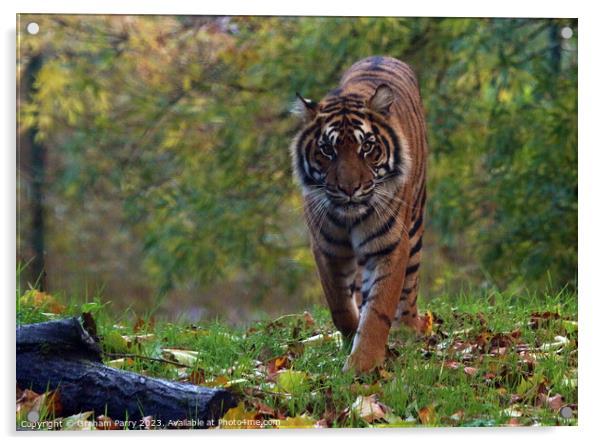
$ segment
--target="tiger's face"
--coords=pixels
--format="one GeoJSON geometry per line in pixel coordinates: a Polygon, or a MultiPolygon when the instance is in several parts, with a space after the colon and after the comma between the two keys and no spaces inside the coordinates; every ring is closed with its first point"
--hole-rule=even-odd
{"type": "Polygon", "coordinates": [[[345,219],[353,219],[361,216],[371,207],[377,207],[390,197],[402,178],[401,142],[388,123],[389,108],[393,100],[393,94],[389,88],[377,89],[372,99],[367,101],[353,95],[328,98],[320,104],[314,104],[300,97],[306,113],[306,126],[301,132],[292,147],[296,173],[303,187],[304,193],[317,212],[326,209],[345,219]]]}

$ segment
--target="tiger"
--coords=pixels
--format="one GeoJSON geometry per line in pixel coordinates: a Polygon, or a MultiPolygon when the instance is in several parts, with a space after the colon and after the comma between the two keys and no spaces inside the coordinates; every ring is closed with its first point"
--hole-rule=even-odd
{"type": "Polygon", "coordinates": [[[426,317],[418,315],[417,301],[426,198],[426,164],[428,151],[425,118],[417,77],[409,65],[392,57],[372,56],[356,62],[343,75],[339,85],[317,103],[296,93],[294,112],[301,117],[300,128],[290,147],[294,176],[301,189],[303,212],[320,281],[334,324],[351,348],[342,370],[364,373],[382,365],[385,358],[390,328],[404,324],[420,333],[424,328],[426,317]]]}

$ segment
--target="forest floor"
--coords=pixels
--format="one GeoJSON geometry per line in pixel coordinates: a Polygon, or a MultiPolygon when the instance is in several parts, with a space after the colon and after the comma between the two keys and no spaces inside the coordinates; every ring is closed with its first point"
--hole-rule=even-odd
{"type": "MultiPolygon", "coordinates": [[[[310,312],[288,315],[242,327],[233,327],[214,321],[194,325],[163,322],[149,317],[138,318],[127,312],[117,317],[98,300],[83,304],[62,304],[50,295],[31,290],[17,296],[17,323],[24,324],[90,312],[95,318],[108,365],[152,376],[204,385],[229,388],[240,396],[240,404],[227,412],[220,424],[220,428],[351,427],[499,426],[577,425],[577,407],[577,295],[565,291],[554,295],[511,295],[496,293],[438,298],[423,304],[421,309],[432,314],[432,331],[419,337],[403,328],[390,334],[388,357],[381,368],[360,377],[341,371],[347,353],[325,309],[317,306],[310,312]]],[[[45,396],[26,393],[17,390],[17,421],[26,417],[28,411],[45,396]]],[[[77,428],[94,428],[94,413],[82,413],[83,423],[64,422],[77,428]]]]}

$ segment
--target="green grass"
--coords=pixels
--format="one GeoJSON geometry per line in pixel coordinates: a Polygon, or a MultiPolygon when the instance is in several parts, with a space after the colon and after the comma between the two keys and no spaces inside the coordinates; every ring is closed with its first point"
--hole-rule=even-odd
{"type": "MultiPolygon", "coordinates": [[[[216,320],[195,325],[159,321],[142,325],[130,311],[117,317],[111,314],[110,305],[101,305],[99,297],[83,308],[93,312],[105,350],[107,363],[123,355],[131,355],[125,360],[124,369],[164,378],[185,381],[204,375],[203,383],[227,386],[240,395],[245,408],[231,413],[231,417],[248,416],[283,419],[304,416],[334,427],[401,426],[485,426],[506,425],[511,421],[519,425],[573,425],[577,423],[577,295],[565,290],[553,295],[511,295],[494,292],[442,297],[423,304],[421,310],[431,310],[435,319],[432,336],[418,337],[404,329],[391,333],[389,340],[390,355],[382,369],[360,377],[341,371],[347,352],[334,340],[303,344],[311,336],[335,332],[328,311],[316,306],[309,317],[299,314],[261,322],[244,327],[230,327],[216,320]],[[367,396],[377,393],[378,401],[391,409],[386,418],[369,423],[349,408],[360,395],[367,396]],[[288,373],[287,377],[267,376],[266,366],[277,357],[285,364],[281,373],[288,373]],[[180,358],[165,352],[166,348],[196,351],[180,358]],[[558,412],[559,405],[571,407],[574,416],[565,420],[558,412]],[[152,333],[151,338],[135,340],[128,347],[122,336],[140,336],[152,333]],[[186,362],[189,367],[179,367],[164,361],[153,361],[148,358],[186,362]],[[562,398],[558,405],[548,404],[545,400],[559,394],[562,398]],[[548,312],[533,325],[532,314],[548,312]],[[507,345],[505,352],[496,349],[496,342],[507,345]],[[272,414],[259,414],[259,408],[274,410],[272,414]]],[[[17,319],[20,324],[48,320],[47,307],[18,298],[17,319]]],[[[71,302],[60,316],[80,315],[82,307],[71,302]]]]}

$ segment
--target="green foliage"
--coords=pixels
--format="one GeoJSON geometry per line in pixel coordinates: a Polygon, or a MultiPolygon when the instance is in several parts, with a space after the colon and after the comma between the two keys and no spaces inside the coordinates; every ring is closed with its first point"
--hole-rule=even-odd
{"type": "MultiPolygon", "coordinates": [[[[418,72],[427,116],[430,146],[427,254],[424,264],[426,287],[434,293],[459,277],[502,287],[513,283],[534,288],[550,285],[558,288],[575,281],[577,265],[577,169],[576,38],[562,42],[558,29],[569,25],[576,35],[577,21],[541,19],[334,18],[236,17],[230,19],[206,17],[35,16],[44,33],[21,39],[20,72],[34,54],[42,54],[45,62],[37,78],[38,92],[21,108],[20,121],[23,128],[38,127],[38,136],[51,148],[54,169],[49,191],[77,220],[85,218],[77,212],[94,198],[114,203],[120,211],[114,228],[125,242],[141,246],[144,272],[156,289],[201,287],[218,280],[251,280],[257,295],[275,288],[293,293],[313,266],[305,237],[298,192],[291,178],[288,145],[297,125],[287,111],[296,91],[317,100],[336,85],[343,70],[365,55],[386,54],[408,61],[418,72]],[[457,273],[462,267],[474,270],[467,276],[457,273]]],[[[82,228],[69,220],[70,230],[54,226],[55,238],[66,237],[82,228]]],[[[76,249],[77,239],[66,239],[61,248],[76,249]]]]}

